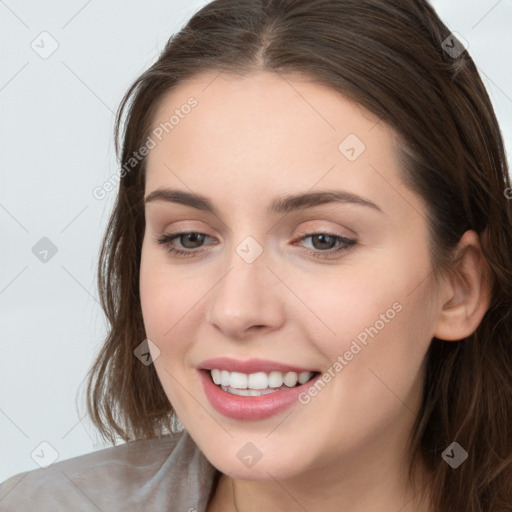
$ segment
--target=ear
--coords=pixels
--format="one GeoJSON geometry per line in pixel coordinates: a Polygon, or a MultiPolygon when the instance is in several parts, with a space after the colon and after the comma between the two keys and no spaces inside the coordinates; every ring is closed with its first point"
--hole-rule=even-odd
{"type": "Polygon", "coordinates": [[[461,238],[457,247],[458,258],[450,269],[443,283],[441,293],[441,307],[433,336],[439,339],[449,341],[455,341],[463,339],[471,335],[478,327],[490,304],[492,289],[491,272],[481,250],[480,239],[475,231],[470,230],[465,232],[461,238]]]}

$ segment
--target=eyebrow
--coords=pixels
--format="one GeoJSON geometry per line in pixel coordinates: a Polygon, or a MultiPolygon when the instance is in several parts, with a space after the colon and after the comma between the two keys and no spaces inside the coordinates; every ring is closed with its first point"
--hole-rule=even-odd
{"type": "MultiPolygon", "coordinates": [[[[324,204],[335,203],[349,203],[369,207],[382,213],[384,213],[382,209],[376,204],[369,200],[351,192],[339,190],[323,190],[325,191],[312,192],[283,196],[275,198],[270,205],[268,209],[269,213],[280,214],[310,208],[324,204]]],[[[151,192],[144,200],[145,204],[156,201],[161,201],[171,203],[175,203],[187,206],[211,213],[218,216],[219,212],[210,200],[205,196],[177,189],[160,188],[151,192]]]]}

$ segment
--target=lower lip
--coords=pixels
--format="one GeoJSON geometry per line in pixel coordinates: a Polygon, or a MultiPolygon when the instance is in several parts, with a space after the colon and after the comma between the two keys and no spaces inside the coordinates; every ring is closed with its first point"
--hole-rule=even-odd
{"type": "Polygon", "coordinates": [[[245,420],[258,420],[270,417],[281,412],[289,407],[298,400],[299,395],[315,383],[322,374],[319,374],[305,384],[285,390],[254,397],[250,397],[235,395],[224,391],[213,382],[210,376],[210,372],[205,370],[199,370],[202,380],[205,393],[213,408],[220,413],[229,418],[245,420]]]}

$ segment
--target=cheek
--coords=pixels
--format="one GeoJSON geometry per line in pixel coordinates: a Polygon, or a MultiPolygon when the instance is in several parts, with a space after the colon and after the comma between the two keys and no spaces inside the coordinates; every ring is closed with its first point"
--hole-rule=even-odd
{"type": "Polygon", "coordinates": [[[295,317],[311,326],[316,326],[311,334],[312,338],[318,341],[331,356],[338,355],[348,349],[352,340],[358,337],[364,341],[366,330],[375,324],[379,331],[387,330],[389,326],[401,313],[405,301],[409,278],[402,273],[398,274],[394,268],[386,268],[381,261],[379,265],[360,262],[323,275],[298,276],[294,290],[311,312],[295,317]]]}
{"type": "Polygon", "coordinates": [[[209,290],[215,281],[210,284],[203,274],[199,279],[196,272],[191,271],[184,266],[173,267],[166,260],[166,255],[164,251],[143,248],[141,257],[140,278],[140,292],[142,313],[147,337],[155,342],[160,349],[164,360],[172,361],[172,357],[184,352],[191,347],[190,341],[194,331],[204,320],[204,313],[202,309],[209,290]]]}
{"type": "Polygon", "coordinates": [[[143,246],[141,257],[140,280],[139,285],[142,311],[146,333],[150,339],[154,339],[159,344],[173,331],[173,327],[179,319],[180,307],[188,300],[184,295],[187,289],[180,284],[181,280],[173,280],[172,276],[168,275],[168,269],[161,263],[161,256],[156,251],[147,249],[143,246]]]}
{"type": "Polygon", "coordinates": [[[309,329],[310,338],[330,363],[333,373],[346,375],[341,392],[355,392],[354,387],[363,386],[369,398],[381,395],[375,391],[375,387],[385,388],[375,374],[382,376],[391,388],[405,390],[417,382],[418,372],[433,335],[434,311],[428,287],[429,260],[426,253],[405,247],[393,254],[384,255],[367,262],[360,260],[351,265],[318,279],[313,276],[296,280],[298,296],[307,297],[306,305],[317,315],[307,314],[308,320],[299,320],[305,332],[309,329]],[[339,355],[345,360],[340,364],[339,355]]]}

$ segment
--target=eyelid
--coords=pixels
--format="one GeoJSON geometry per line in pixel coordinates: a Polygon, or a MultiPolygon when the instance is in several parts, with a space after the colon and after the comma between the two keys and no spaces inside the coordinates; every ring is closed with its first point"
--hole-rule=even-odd
{"type": "Polygon", "coordinates": [[[328,234],[338,236],[344,238],[354,239],[358,240],[358,235],[353,231],[345,227],[341,230],[339,225],[335,227],[326,226],[325,221],[321,226],[317,227],[317,225],[307,225],[299,227],[296,231],[296,237],[301,237],[314,234],[328,234]]]}

